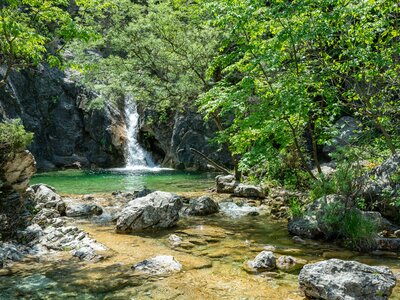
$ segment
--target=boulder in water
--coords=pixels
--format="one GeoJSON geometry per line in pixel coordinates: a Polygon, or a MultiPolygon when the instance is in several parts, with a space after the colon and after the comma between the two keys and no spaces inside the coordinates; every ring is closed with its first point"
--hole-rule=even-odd
{"type": "Polygon", "coordinates": [[[76,204],[68,205],[66,209],[66,216],[71,217],[89,217],[94,215],[97,216],[101,215],[103,212],[103,208],[96,204],[88,204],[84,203],[86,204],[76,204]]]}
{"type": "Polygon", "coordinates": [[[201,198],[195,199],[190,200],[189,206],[188,207],[185,211],[188,215],[203,216],[218,213],[219,209],[219,205],[214,200],[207,196],[202,196],[201,198]]]}
{"type": "Polygon", "coordinates": [[[317,299],[335,300],[339,299],[348,300],[356,300],[360,299],[367,300],[381,300],[388,299],[391,294],[392,290],[396,284],[396,278],[388,267],[373,267],[354,261],[345,261],[337,259],[328,260],[312,264],[308,264],[304,266],[299,275],[299,280],[300,288],[308,298],[317,299]]]}
{"type": "Polygon", "coordinates": [[[270,271],[275,269],[276,267],[276,259],[274,254],[270,251],[262,251],[256,256],[254,260],[252,260],[247,263],[248,267],[257,271],[270,271]]]}
{"type": "Polygon", "coordinates": [[[129,232],[136,230],[141,230],[151,228],[166,228],[174,226],[179,219],[179,212],[182,207],[182,202],[180,197],[174,194],[165,192],[156,191],[144,197],[135,199],[129,202],[127,206],[120,213],[117,220],[116,231],[120,233],[129,232]]]}
{"type": "Polygon", "coordinates": [[[218,193],[227,193],[232,194],[238,197],[255,198],[265,198],[265,194],[262,187],[258,186],[243,184],[235,180],[235,177],[232,175],[228,175],[224,176],[220,175],[216,177],[216,189],[218,193]]]}

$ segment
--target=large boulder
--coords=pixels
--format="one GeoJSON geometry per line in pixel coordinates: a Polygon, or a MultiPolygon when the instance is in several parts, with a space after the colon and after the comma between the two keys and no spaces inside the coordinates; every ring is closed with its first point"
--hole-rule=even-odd
{"type": "Polygon", "coordinates": [[[164,255],[160,255],[145,260],[138,263],[133,266],[132,265],[132,269],[139,272],[151,275],[167,275],[171,273],[179,272],[182,268],[182,265],[172,256],[164,255]]]}
{"type": "Polygon", "coordinates": [[[331,259],[326,261],[305,265],[299,275],[299,280],[300,288],[308,298],[317,299],[336,300],[340,299],[347,300],[379,300],[388,299],[391,294],[392,290],[396,284],[396,278],[388,267],[373,267],[353,261],[345,261],[337,259],[331,259]]]}
{"type": "Polygon", "coordinates": [[[218,193],[228,193],[238,197],[255,198],[265,198],[265,194],[263,188],[259,186],[250,185],[241,183],[235,180],[235,177],[232,175],[220,175],[216,177],[216,189],[218,193]]]}
{"type": "Polygon", "coordinates": [[[144,197],[131,200],[125,208],[121,212],[117,220],[116,231],[120,233],[151,228],[166,228],[174,226],[179,219],[179,212],[182,207],[182,202],[180,197],[174,194],[165,192],[156,191],[144,197]]]}
{"type": "Polygon", "coordinates": [[[201,198],[195,199],[190,200],[189,205],[184,212],[188,214],[188,215],[203,216],[218,213],[219,211],[219,207],[218,203],[214,201],[214,200],[207,196],[202,196],[201,198]]]}
{"type": "MultiPolygon", "coordinates": [[[[55,189],[47,185],[41,184],[37,184],[39,185],[34,185],[30,187],[33,191],[33,200],[36,204],[35,209],[42,209],[44,208],[57,210],[61,215],[65,215],[66,209],[66,203],[62,200],[61,196],[57,194],[55,189]]],[[[27,191],[30,193],[32,191],[27,191]]]]}

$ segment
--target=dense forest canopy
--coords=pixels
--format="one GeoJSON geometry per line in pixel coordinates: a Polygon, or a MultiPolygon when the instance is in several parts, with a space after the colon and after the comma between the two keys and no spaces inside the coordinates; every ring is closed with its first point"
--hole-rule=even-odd
{"type": "Polygon", "coordinates": [[[315,166],[321,174],[320,164],[326,157],[321,156],[322,146],[330,143],[337,130],[335,123],[341,116],[354,116],[359,123],[360,132],[357,143],[359,159],[374,157],[378,159],[394,153],[399,146],[399,114],[400,4],[396,1],[356,1],[340,0],[302,1],[265,1],[245,0],[191,1],[175,0],[151,1],[109,0],[78,1],[56,0],[40,1],[8,0],[2,2],[0,17],[0,63],[3,67],[1,85],[5,82],[11,70],[34,66],[45,61],[54,66],[65,66],[85,75],[84,82],[99,95],[97,102],[120,99],[128,93],[143,105],[157,111],[159,118],[150,122],[162,122],[168,119],[170,112],[194,108],[218,125],[219,135],[216,141],[229,147],[239,169],[251,179],[267,179],[298,186],[319,175],[310,171],[315,166]],[[69,59],[63,61],[63,51],[67,51],[69,59]]]}

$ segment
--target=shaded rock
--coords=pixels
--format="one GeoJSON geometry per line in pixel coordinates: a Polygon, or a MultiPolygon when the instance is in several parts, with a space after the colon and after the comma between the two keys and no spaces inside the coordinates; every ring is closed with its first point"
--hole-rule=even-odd
{"type": "Polygon", "coordinates": [[[182,269],[182,265],[172,256],[164,255],[160,255],[145,260],[136,264],[132,267],[135,271],[139,271],[151,275],[166,275],[170,273],[178,272],[182,269]]]}
{"type": "Polygon", "coordinates": [[[400,238],[377,238],[376,241],[378,250],[400,252],[400,238]]]}
{"type": "Polygon", "coordinates": [[[336,259],[331,259],[326,261],[305,265],[299,275],[299,279],[300,289],[304,292],[307,297],[311,298],[331,300],[344,299],[348,300],[357,299],[373,300],[388,299],[396,283],[396,279],[388,267],[373,267],[353,261],[344,261],[336,259]]]}
{"type": "MultiPolygon", "coordinates": [[[[92,261],[99,260],[103,258],[102,256],[98,254],[94,248],[88,245],[72,250],[71,253],[72,255],[80,259],[81,260],[88,261],[92,261]]],[[[105,250],[103,249],[102,249],[100,250],[105,250]]]]}
{"type": "Polygon", "coordinates": [[[29,226],[22,231],[18,232],[18,236],[17,234],[18,240],[22,243],[29,243],[35,240],[38,240],[43,234],[43,229],[37,224],[33,224],[29,226]]]}
{"type": "Polygon", "coordinates": [[[220,175],[216,177],[216,187],[217,193],[227,193],[232,194],[239,197],[254,198],[265,198],[265,194],[262,188],[258,186],[243,184],[235,180],[235,177],[232,175],[228,175],[224,176],[220,175]]]}
{"type": "Polygon", "coordinates": [[[11,243],[4,243],[0,242],[0,268],[2,268],[6,266],[9,262],[13,261],[17,261],[21,260],[24,256],[24,253],[15,245],[11,243]]]}
{"type": "Polygon", "coordinates": [[[400,238],[400,230],[396,230],[394,233],[394,234],[396,237],[400,238]]]}
{"type": "Polygon", "coordinates": [[[120,233],[151,228],[166,228],[174,226],[177,222],[179,218],[179,211],[182,206],[182,202],[179,196],[171,193],[156,191],[144,197],[135,199],[129,202],[127,206],[122,210],[118,217],[116,228],[116,231],[120,233]]]}
{"type": "Polygon", "coordinates": [[[50,187],[46,185],[40,184],[42,185],[37,185],[32,187],[34,191],[34,196],[33,200],[35,201],[37,209],[48,208],[54,209],[58,211],[61,215],[65,215],[66,208],[66,204],[65,203],[61,198],[55,191],[55,189],[50,187]]]}
{"type": "Polygon", "coordinates": [[[257,255],[254,260],[248,261],[247,265],[252,269],[259,271],[270,271],[275,269],[276,267],[276,259],[272,251],[263,251],[257,255]]]}
{"type": "Polygon", "coordinates": [[[315,239],[322,237],[323,235],[318,225],[318,222],[315,216],[311,215],[305,215],[300,217],[294,218],[288,222],[288,229],[289,233],[298,237],[299,236],[315,239]]]}
{"type": "Polygon", "coordinates": [[[255,216],[259,215],[259,209],[256,207],[250,206],[246,204],[239,206],[236,204],[232,202],[222,202],[218,205],[220,206],[220,210],[223,214],[233,218],[236,218],[246,216],[255,216]]]}
{"type": "Polygon", "coordinates": [[[56,210],[55,209],[51,209],[43,208],[42,210],[38,212],[32,220],[32,224],[33,223],[40,225],[43,229],[44,228],[53,223],[55,218],[59,218],[60,217],[60,213],[56,210]]]}
{"type": "Polygon", "coordinates": [[[103,208],[96,204],[71,204],[73,205],[68,205],[66,209],[66,216],[71,217],[89,217],[94,215],[97,216],[101,215],[103,212],[103,208]]]}
{"type": "Polygon", "coordinates": [[[206,196],[202,196],[201,198],[195,199],[190,200],[189,206],[185,209],[185,213],[189,215],[203,216],[212,214],[217,213],[218,213],[219,209],[219,205],[213,200],[210,197],[206,196]]]}

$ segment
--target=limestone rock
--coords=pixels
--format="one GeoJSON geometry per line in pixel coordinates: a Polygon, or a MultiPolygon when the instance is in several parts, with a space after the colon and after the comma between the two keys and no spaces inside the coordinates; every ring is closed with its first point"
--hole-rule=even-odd
{"type": "Polygon", "coordinates": [[[337,259],[331,259],[326,261],[305,265],[299,275],[299,279],[300,289],[304,292],[307,297],[317,299],[336,300],[340,299],[347,300],[356,300],[360,299],[367,300],[379,300],[388,299],[396,283],[396,278],[388,267],[373,267],[353,261],[345,261],[337,259]]]}
{"type": "Polygon", "coordinates": [[[65,203],[61,198],[55,191],[55,189],[46,185],[42,184],[33,186],[31,187],[34,191],[34,198],[33,200],[36,204],[36,208],[39,209],[45,208],[58,210],[57,211],[61,214],[59,215],[65,215],[66,208],[66,204],[65,203]]]}
{"type": "Polygon", "coordinates": [[[263,190],[260,186],[255,186],[251,185],[243,184],[235,180],[234,175],[220,175],[216,177],[216,189],[218,193],[228,193],[239,197],[256,198],[265,198],[265,194],[263,190]]]}
{"type": "Polygon", "coordinates": [[[262,251],[256,256],[254,260],[252,260],[247,263],[249,267],[258,271],[270,271],[275,269],[276,267],[276,259],[274,254],[270,251],[262,251]]]}
{"type": "Polygon", "coordinates": [[[135,271],[139,271],[151,275],[167,275],[171,273],[178,272],[182,269],[182,265],[172,256],[164,255],[160,255],[145,260],[136,264],[132,267],[135,271]]]}
{"type": "Polygon", "coordinates": [[[71,217],[83,217],[98,216],[102,214],[103,212],[103,208],[96,204],[89,204],[84,203],[86,204],[76,204],[68,205],[66,209],[66,216],[71,217]]]}
{"type": "Polygon", "coordinates": [[[135,199],[129,202],[127,206],[120,213],[117,220],[116,231],[120,233],[151,228],[166,228],[174,226],[179,219],[179,212],[182,206],[182,202],[179,196],[171,193],[156,191],[144,197],[135,199]]]}

